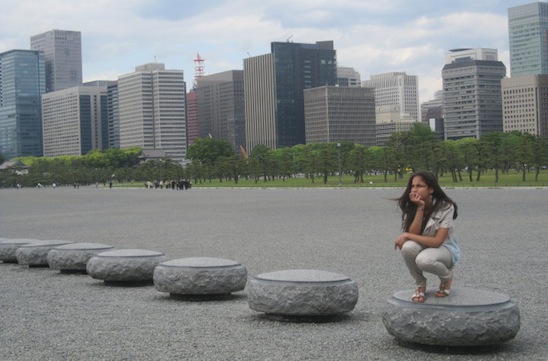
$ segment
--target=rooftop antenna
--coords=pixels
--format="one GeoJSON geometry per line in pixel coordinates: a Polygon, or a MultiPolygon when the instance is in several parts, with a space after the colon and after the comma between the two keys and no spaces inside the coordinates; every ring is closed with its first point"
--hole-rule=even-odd
{"type": "Polygon", "coordinates": [[[293,36],[293,34],[292,34],[287,38],[286,42],[289,42],[290,40],[293,36]]]}
{"type": "Polygon", "coordinates": [[[194,84],[196,87],[198,79],[204,76],[204,63],[205,59],[201,58],[201,57],[198,51],[196,56],[197,57],[193,60],[195,64],[195,75],[194,84]]]}

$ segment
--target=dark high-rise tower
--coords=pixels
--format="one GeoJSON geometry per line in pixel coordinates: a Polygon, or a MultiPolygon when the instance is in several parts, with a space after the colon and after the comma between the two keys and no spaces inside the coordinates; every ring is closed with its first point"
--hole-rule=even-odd
{"type": "Polygon", "coordinates": [[[336,52],[331,41],[324,41],[311,44],[284,42],[272,42],[270,54],[244,59],[244,77],[246,120],[246,129],[247,147],[249,152],[255,145],[262,144],[272,148],[288,147],[298,144],[305,144],[304,99],[303,89],[336,84],[337,78],[336,52]]]}
{"type": "Polygon", "coordinates": [[[479,139],[483,134],[495,131],[502,132],[502,107],[501,80],[506,76],[506,68],[502,62],[498,61],[498,53],[496,49],[454,49],[446,57],[446,64],[442,70],[443,86],[443,102],[445,139],[453,140],[470,137],[479,139]]]}

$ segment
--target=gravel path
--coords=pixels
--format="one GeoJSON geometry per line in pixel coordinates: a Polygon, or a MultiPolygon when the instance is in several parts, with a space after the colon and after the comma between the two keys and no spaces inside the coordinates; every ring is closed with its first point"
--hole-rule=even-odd
{"type": "Polygon", "coordinates": [[[463,246],[463,259],[457,270],[455,285],[484,289],[508,294],[519,306],[521,313],[521,328],[516,338],[500,346],[471,349],[429,347],[399,343],[387,333],[381,319],[386,301],[394,292],[412,287],[412,282],[392,242],[399,231],[400,215],[392,199],[401,195],[398,189],[195,189],[184,191],[132,189],[82,188],[0,190],[0,238],[56,239],[110,244],[118,248],[140,248],[164,252],[170,259],[205,256],[232,259],[244,265],[250,276],[282,269],[303,268],[319,269],[345,274],[357,282],[361,294],[355,310],[349,314],[320,322],[304,319],[290,319],[263,315],[248,308],[246,291],[234,293],[230,300],[177,300],[155,290],[153,286],[135,287],[111,287],[86,275],[61,274],[48,268],[30,268],[14,264],[0,264],[0,360],[330,360],[546,360],[548,328],[548,279],[547,221],[548,189],[447,189],[448,194],[460,205],[456,227],[463,246]]]}

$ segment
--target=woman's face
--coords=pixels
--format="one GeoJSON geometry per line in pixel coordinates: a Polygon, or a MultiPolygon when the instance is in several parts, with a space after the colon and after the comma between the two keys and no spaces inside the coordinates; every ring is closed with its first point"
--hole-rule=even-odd
{"type": "Polygon", "coordinates": [[[425,182],[422,176],[416,176],[412,179],[411,184],[411,194],[426,202],[429,200],[433,191],[425,182]]]}

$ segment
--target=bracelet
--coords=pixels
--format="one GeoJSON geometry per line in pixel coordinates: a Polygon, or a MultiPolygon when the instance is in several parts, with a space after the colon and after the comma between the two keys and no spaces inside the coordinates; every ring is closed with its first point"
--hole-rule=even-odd
{"type": "Polygon", "coordinates": [[[417,211],[424,211],[424,208],[417,208],[417,211]]]}

